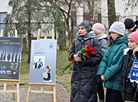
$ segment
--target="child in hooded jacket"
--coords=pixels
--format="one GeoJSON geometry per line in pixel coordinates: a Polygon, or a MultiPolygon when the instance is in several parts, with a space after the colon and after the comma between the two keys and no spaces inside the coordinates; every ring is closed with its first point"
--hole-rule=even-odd
{"type": "MultiPolygon", "coordinates": [[[[92,29],[95,33],[97,39],[98,38],[100,44],[102,49],[102,55],[104,55],[104,54],[108,48],[108,35],[103,33],[105,32],[105,27],[100,23],[95,23],[92,28],[92,29]]],[[[99,76],[98,79],[98,90],[97,90],[99,97],[99,102],[104,102],[104,93],[103,82],[99,76]]]]}
{"type": "Polygon", "coordinates": [[[123,60],[123,51],[126,47],[127,49],[127,36],[126,38],[124,34],[125,30],[125,25],[121,22],[116,21],[116,22],[113,23],[110,27],[109,32],[111,32],[111,35],[109,37],[109,47],[107,51],[105,53],[101,62],[100,63],[99,68],[97,74],[98,75],[102,77],[100,78],[104,81],[104,85],[106,89],[107,87],[106,96],[106,102],[125,102],[122,99],[120,90],[119,79],[119,75],[121,68],[123,60]]]}
{"type": "Polygon", "coordinates": [[[123,100],[124,100],[128,102],[138,102],[138,100],[136,88],[138,88],[137,85],[132,85],[135,83],[132,83],[128,77],[132,66],[133,62],[136,56],[137,60],[138,58],[138,31],[134,31],[136,32],[132,32],[128,37],[128,45],[129,49],[125,49],[124,52],[124,57],[122,69],[119,77],[120,81],[120,84],[121,92],[123,100]]]}

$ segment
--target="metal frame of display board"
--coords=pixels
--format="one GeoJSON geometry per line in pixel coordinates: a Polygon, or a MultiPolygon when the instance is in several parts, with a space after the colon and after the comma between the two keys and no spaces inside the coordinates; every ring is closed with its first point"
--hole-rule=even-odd
{"type": "MultiPolygon", "coordinates": [[[[45,93],[52,94],[52,96],[53,102],[56,102],[56,84],[49,84],[45,83],[47,84],[43,83],[29,83],[28,93],[26,102],[29,102],[30,93],[45,93]],[[41,86],[41,90],[31,90],[31,86],[41,86]],[[51,86],[51,91],[44,91],[44,86],[51,86]]],[[[38,32],[37,40],[50,40],[48,39],[46,38],[48,37],[44,37],[44,39],[40,39],[41,29],[39,29],[38,32]]],[[[52,39],[54,39],[54,29],[52,29],[52,39]]],[[[56,82],[56,81],[55,80],[55,82],[56,82]]]]}
{"type": "MultiPolygon", "coordinates": [[[[17,93],[17,102],[20,102],[20,98],[19,87],[19,80],[7,79],[0,79],[0,82],[4,82],[4,86],[3,90],[0,90],[0,92],[9,92],[13,93],[13,100],[15,100],[15,93],[17,93]],[[11,82],[12,84],[12,90],[7,90],[7,82],[11,82]],[[14,83],[18,84],[17,85],[17,89],[15,91],[14,88],[14,83]]],[[[3,30],[1,30],[1,33],[0,37],[3,37],[3,30]]],[[[17,37],[17,30],[15,30],[15,36],[13,37],[17,37]]]]}

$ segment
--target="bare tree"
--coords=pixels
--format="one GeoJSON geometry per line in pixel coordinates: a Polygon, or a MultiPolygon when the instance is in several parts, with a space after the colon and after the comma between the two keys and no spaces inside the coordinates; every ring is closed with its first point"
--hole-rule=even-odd
{"type": "Polygon", "coordinates": [[[56,5],[57,4],[60,4],[62,6],[59,6],[59,8],[61,11],[64,17],[64,19],[66,23],[68,30],[67,29],[68,33],[69,47],[69,51],[70,50],[74,36],[74,21],[72,15],[71,17],[71,12],[72,4],[73,0],[55,0],[56,5]]]}
{"type": "Polygon", "coordinates": [[[91,21],[92,23],[93,21],[94,9],[94,1],[92,0],[93,1],[87,0],[87,3],[89,10],[91,21]]]}
{"type": "Polygon", "coordinates": [[[109,28],[113,22],[116,21],[116,16],[115,5],[115,1],[113,0],[108,0],[108,23],[109,27],[108,25],[109,28]]]}
{"type": "Polygon", "coordinates": [[[125,7],[124,13],[128,11],[128,9],[132,9],[130,11],[130,15],[135,8],[136,6],[137,8],[138,0],[129,0],[125,3],[126,9],[125,7]]]}
{"type": "Polygon", "coordinates": [[[80,1],[76,1],[78,2],[76,3],[83,4],[84,8],[85,8],[87,9],[83,12],[85,12],[89,13],[90,17],[90,21],[93,22],[94,19],[97,19],[98,15],[98,13],[102,13],[100,12],[101,10],[101,1],[99,0],[84,0],[86,1],[82,0],[78,0],[80,1]]]}

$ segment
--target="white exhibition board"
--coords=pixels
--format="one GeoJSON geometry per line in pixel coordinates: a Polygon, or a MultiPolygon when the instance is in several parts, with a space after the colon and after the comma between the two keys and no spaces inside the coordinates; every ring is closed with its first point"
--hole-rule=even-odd
{"type": "Polygon", "coordinates": [[[30,66],[30,70],[29,83],[50,83],[54,84],[55,83],[56,67],[56,56],[57,44],[57,40],[32,40],[31,43],[31,49],[30,66]]]}

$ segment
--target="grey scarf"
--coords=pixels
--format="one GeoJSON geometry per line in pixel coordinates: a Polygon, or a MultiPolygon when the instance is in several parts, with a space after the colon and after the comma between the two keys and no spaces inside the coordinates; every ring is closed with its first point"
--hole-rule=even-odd
{"type": "Polygon", "coordinates": [[[78,31],[77,35],[77,39],[82,40],[87,40],[87,39],[95,37],[95,35],[94,31],[91,31],[89,32],[83,36],[80,35],[78,31]]]}

